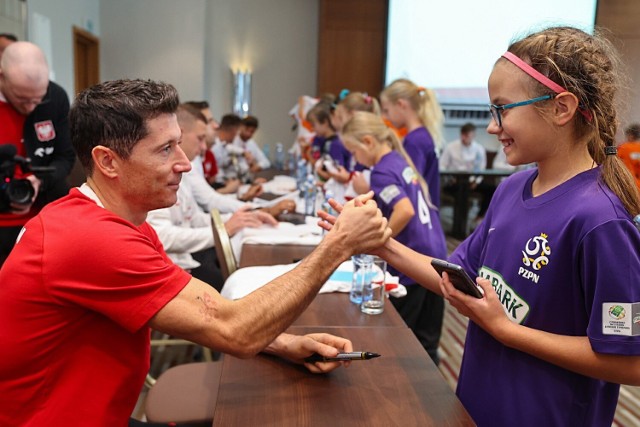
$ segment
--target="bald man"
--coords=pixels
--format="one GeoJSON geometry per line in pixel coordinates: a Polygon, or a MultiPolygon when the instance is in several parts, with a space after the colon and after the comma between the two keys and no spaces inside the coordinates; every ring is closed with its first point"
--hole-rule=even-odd
{"type": "MultiPolygon", "coordinates": [[[[62,88],[49,80],[49,69],[43,51],[32,43],[19,41],[10,44],[6,47],[0,60],[0,162],[13,161],[12,150],[1,145],[13,145],[18,156],[31,159],[31,164],[37,171],[37,167],[49,167],[55,171],[35,175],[16,166],[14,179],[27,179],[32,185],[34,192],[33,197],[23,203],[18,203],[8,195],[5,187],[0,187],[0,267],[9,254],[23,225],[46,204],[65,195],[69,189],[66,183],[66,178],[73,166],[75,159],[75,154],[70,142],[68,122],[69,102],[67,95],[62,88]]],[[[1,177],[4,182],[6,178],[4,173],[1,177]]]]}

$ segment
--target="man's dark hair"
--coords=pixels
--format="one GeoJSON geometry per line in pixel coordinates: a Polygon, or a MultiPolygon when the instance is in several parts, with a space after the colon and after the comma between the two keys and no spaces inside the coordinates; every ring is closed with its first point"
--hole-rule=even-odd
{"type": "Polygon", "coordinates": [[[190,125],[196,121],[200,121],[207,124],[207,119],[198,107],[194,106],[193,103],[183,103],[178,107],[177,114],[178,121],[181,127],[186,124],[190,125]]]}
{"type": "Polygon", "coordinates": [[[10,40],[14,42],[17,42],[18,40],[17,36],[13,34],[9,33],[0,33],[0,38],[4,38],[10,40]]]}
{"type": "Polygon", "coordinates": [[[209,103],[205,100],[203,101],[189,101],[184,103],[183,105],[189,105],[198,109],[201,110],[205,109],[210,107],[209,103]]]}
{"type": "Polygon", "coordinates": [[[625,128],[625,136],[631,141],[635,141],[640,140],[640,123],[634,123],[629,125],[629,126],[625,128]]]}
{"type": "Polygon", "coordinates": [[[179,104],[179,98],[176,89],[170,84],[148,80],[131,80],[126,79],[105,82],[91,87],[81,92],[77,97],[70,111],[69,119],[70,123],[71,141],[88,176],[94,171],[91,152],[94,147],[101,145],[111,149],[123,159],[127,159],[136,143],[148,135],[147,121],[162,115],[175,113],[179,104]]]}
{"type": "Polygon", "coordinates": [[[258,128],[259,123],[257,118],[254,116],[249,115],[242,119],[241,124],[246,127],[251,128],[258,128]]]}
{"type": "Polygon", "coordinates": [[[469,122],[468,122],[461,127],[460,132],[462,134],[467,134],[471,132],[475,132],[476,131],[476,127],[473,123],[469,122]]]}
{"type": "Polygon", "coordinates": [[[237,128],[241,123],[241,121],[240,117],[234,114],[226,114],[221,118],[219,129],[222,130],[228,130],[233,128],[237,128]]]}

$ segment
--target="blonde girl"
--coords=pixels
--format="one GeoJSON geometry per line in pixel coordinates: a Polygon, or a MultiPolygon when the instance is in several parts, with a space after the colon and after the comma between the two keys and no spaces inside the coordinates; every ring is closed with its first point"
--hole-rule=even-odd
{"type": "MultiPolygon", "coordinates": [[[[397,240],[418,253],[441,258],[446,257],[446,245],[437,210],[429,206],[426,200],[427,186],[398,140],[393,130],[387,127],[381,118],[375,114],[357,111],[343,129],[342,135],[345,146],[355,157],[358,162],[372,169],[370,180],[375,199],[384,216],[389,219],[389,226],[397,240]]],[[[412,279],[389,266],[390,273],[400,276],[400,283],[407,287],[408,295],[402,298],[391,297],[391,301],[435,362],[438,362],[437,351],[442,323],[444,305],[442,297],[433,293],[418,285],[412,279]]]]}
{"type": "Polygon", "coordinates": [[[403,141],[404,148],[413,161],[420,175],[424,178],[428,185],[430,194],[428,198],[437,208],[439,204],[440,183],[437,153],[442,145],[442,130],[444,119],[442,110],[433,91],[417,85],[408,79],[399,79],[394,81],[383,90],[380,95],[382,114],[396,129],[405,128],[408,132],[403,141]]]}

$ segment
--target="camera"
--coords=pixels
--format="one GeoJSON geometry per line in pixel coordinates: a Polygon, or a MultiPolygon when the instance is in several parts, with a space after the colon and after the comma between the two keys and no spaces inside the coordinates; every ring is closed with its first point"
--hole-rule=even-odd
{"type": "Polygon", "coordinates": [[[24,204],[28,204],[34,196],[35,191],[30,181],[26,179],[18,179],[14,178],[15,166],[19,165],[23,173],[31,172],[30,164],[29,160],[17,155],[17,151],[15,146],[11,144],[2,144],[0,147],[0,213],[11,212],[11,203],[24,204]]]}

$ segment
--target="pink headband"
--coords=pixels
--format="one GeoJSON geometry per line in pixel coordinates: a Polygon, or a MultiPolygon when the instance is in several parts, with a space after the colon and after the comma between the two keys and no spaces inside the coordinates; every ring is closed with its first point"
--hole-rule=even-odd
{"type": "MultiPolygon", "coordinates": [[[[556,93],[568,92],[567,90],[544,75],[536,70],[531,66],[517,56],[512,53],[507,51],[501,56],[503,57],[511,62],[534,79],[550,89],[556,93]]],[[[579,111],[585,118],[588,122],[592,121],[593,117],[590,111],[579,106],[579,111]]]]}

